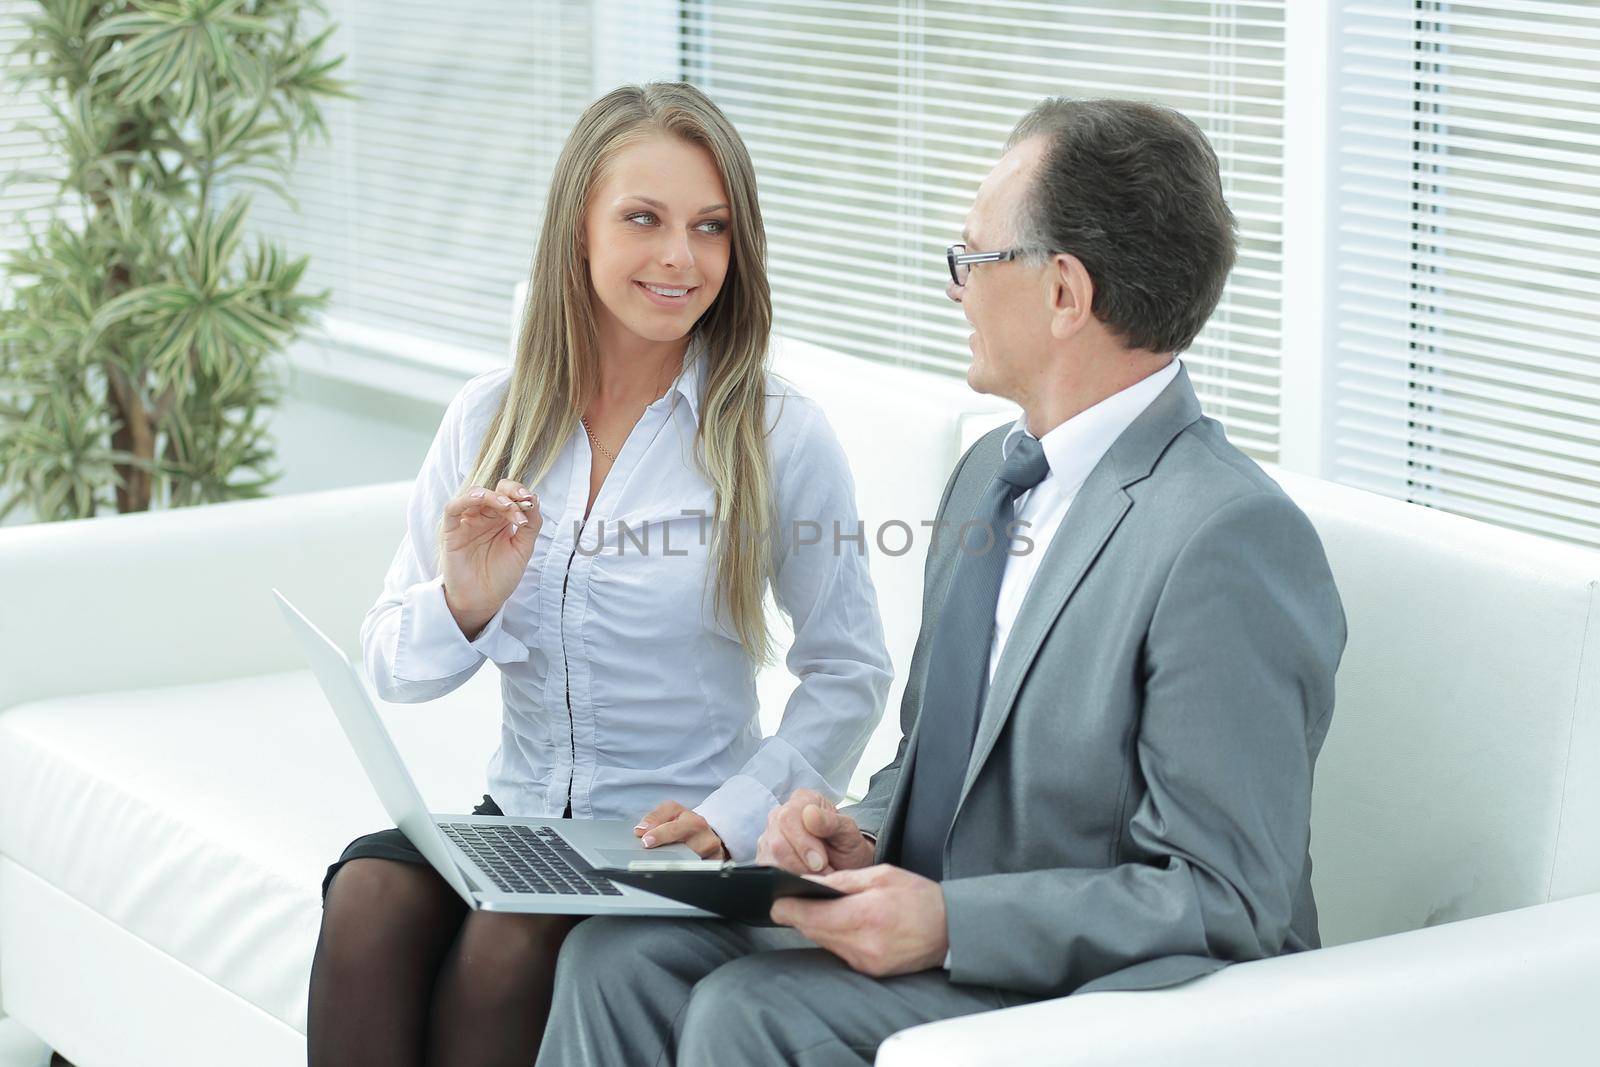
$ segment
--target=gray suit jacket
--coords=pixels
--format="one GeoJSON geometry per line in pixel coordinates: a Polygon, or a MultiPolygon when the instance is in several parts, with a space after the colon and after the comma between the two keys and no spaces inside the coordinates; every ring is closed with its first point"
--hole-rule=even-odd
{"type": "MultiPolygon", "coordinates": [[[[1258,466],[1228,443],[1218,423],[1204,416],[1184,370],[1119,438],[1091,472],[1042,560],[998,664],[981,717],[960,801],[945,848],[945,890],[953,980],[1044,996],[1091,990],[1155,988],[1187,980],[1227,964],[1319,946],[1308,843],[1313,769],[1334,705],[1334,675],[1347,637],[1343,612],[1319,539],[1305,516],[1258,466]]],[[[957,560],[955,535],[929,546],[923,620],[904,695],[900,751],[848,813],[878,838],[879,861],[897,857],[907,791],[900,770],[915,749],[928,643],[957,560]]],[[[953,472],[938,514],[955,528],[969,516],[1001,463],[1002,426],[975,443],[953,472]]]]}

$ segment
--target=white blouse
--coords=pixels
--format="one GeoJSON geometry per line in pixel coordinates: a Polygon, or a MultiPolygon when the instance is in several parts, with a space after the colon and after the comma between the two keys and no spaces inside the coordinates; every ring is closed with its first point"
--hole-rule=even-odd
{"type": "Polygon", "coordinates": [[[500,746],[488,764],[488,791],[509,816],[560,815],[568,804],[577,818],[637,819],[665,799],[677,800],[704,816],[737,860],[752,859],[769,810],[801,786],[839,798],[882,712],[892,672],[865,555],[865,539],[847,537],[858,528],[853,481],[844,455],[820,408],[777,377],[768,377],[767,420],[776,517],[785,535],[776,551],[774,597],[794,625],[787,667],[799,679],[774,736],[761,737],[754,671],[726,615],[713,616],[709,518],[714,512],[714,490],[694,461],[705,356],[695,343],[674,386],[647,408],[623,445],[585,521],[592,452],[582,429],[571,434],[547,475],[533,487],[544,520],[525,574],[507,602],[469,643],[446,606],[435,558],[441,511],[466,480],[512,373],[508,366],[469,380],[449,405],[409,498],[406,532],[361,631],[365,665],[380,696],[391,702],[420,703],[453,691],[491,658],[502,672],[503,715],[500,746]]]}

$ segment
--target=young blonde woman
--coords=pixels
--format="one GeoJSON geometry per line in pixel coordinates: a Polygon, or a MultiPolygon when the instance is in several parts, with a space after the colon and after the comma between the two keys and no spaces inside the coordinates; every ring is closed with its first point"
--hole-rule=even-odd
{"type": "MultiPolygon", "coordinates": [[[[502,672],[503,726],[479,813],[634,819],[646,845],[683,841],[701,855],[751,859],[768,811],[799,786],[840,793],[882,709],[891,671],[864,556],[831,533],[857,529],[853,487],[843,454],[818,408],[766,373],[770,302],[754,170],[737,132],[709,99],[688,84],[655,84],[614,90],[587,109],[555,167],[514,366],[473,378],[450,404],[410,499],[406,534],[362,631],[367,669],[385,699],[416,703],[453,691],[491,658],[502,672]],[[794,627],[787,663],[799,680],[775,736],[760,737],[754,672],[769,652],[762,600],[769,586],[794,627]]],[[[309,986],[308,1051],[311,1065],[528,1065],[539,1050],[559,947],[575,918],[470,912],[396,829],[353,841],[324,880],[324,919],[309,986]]]]}

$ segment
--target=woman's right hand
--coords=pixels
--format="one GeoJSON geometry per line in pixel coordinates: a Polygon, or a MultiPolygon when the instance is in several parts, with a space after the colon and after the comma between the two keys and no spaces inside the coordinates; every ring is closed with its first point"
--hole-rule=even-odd
{"type": "Polygon", "coordinates": [[[440,530],[443,586],[447,605],[468,639],[473,639],[517,587],[531,557],[542,522],[537,498],[519,483],[503,478],[492,492],[475,486],[446,504],[440,530]]]}

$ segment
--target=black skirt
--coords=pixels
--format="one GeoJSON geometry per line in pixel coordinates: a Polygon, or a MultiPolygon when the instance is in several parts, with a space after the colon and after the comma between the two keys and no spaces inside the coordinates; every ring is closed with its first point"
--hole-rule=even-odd
{"type": "MultiPolygon", "coordinates": [[[[322,896],[325,903],[328,888],[333,878],[345,863],[358,858],[378,858],[426,866],[428,862],[399,828],[391,828],[359,837],[346,846],[338,860],[329,867],[322,883],[322,896]]],[[[473,815],[504,816],[503,812],[491,796],[485,794],[481,803],[473,809],[473,815]]]]}

